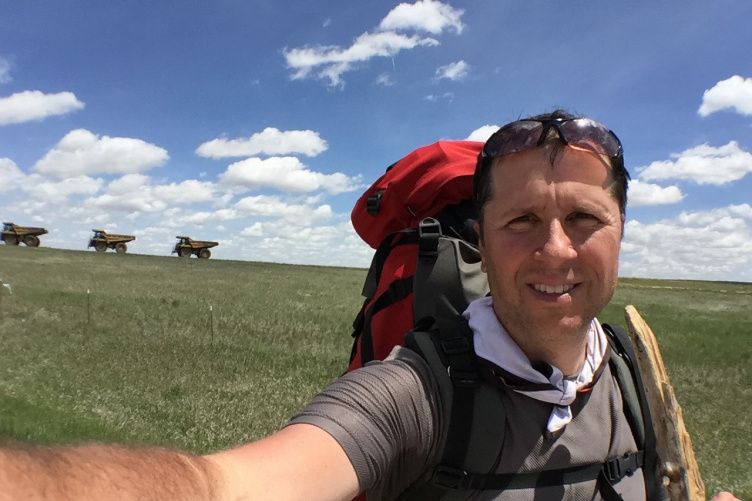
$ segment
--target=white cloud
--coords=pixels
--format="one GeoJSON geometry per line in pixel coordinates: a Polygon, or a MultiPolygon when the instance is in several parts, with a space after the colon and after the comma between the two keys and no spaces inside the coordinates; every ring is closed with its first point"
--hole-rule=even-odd
{"type": "Polygon", "coordinates": [[[464,79],[468,75],[469,69],[469,65],[463,60],[440,67],[436,70],[436,79],[448,79],[454,81],[458,81],[464,79]]]}
{"type": "Polygon", "coordinates": [[[465,26],[461,23],[461,17],[465,11],[461,9],[454,9],[451,5],[432,0],[419,0],[413,4],[401,3],[389,12],[379,25],[380,30],[407,30],[412,29],[424,31],[436,35],[447,29],[452,29],[459,35],[465,26]]]}
{"type": "Polygon", "coordinates": [[[688,226],[701,226],[710,227],[721,232],[727,232],[736,231],[744,228],[744,220],[752,221],[752,207],[748,204],[743,204],[739,205],[732,205],[727,207],[705,211],[693,212],[684,212],[678,217],[678,221],[683,225],[688,226]],[[728,225],[731,220],[736,222],[732,225],[728,225]]]}
{"type": "Polygon", "coordinates": [[[4,98],[0,98],[0,125],[38,120],[42,120],[49,116],[62,115],[84,108],[84,103],[80,102],[72,92],[62,92],[54,94],[45,94],[40,91],[23,91],[4,98]]]}
{"type": "Polygon", "coordinates": [[[10,63],[7,59],[0,57],[0,84],[9,83],[12,79],[10,75],[10,63]]]}
{"type": "Polygon", "coordinates": [[[703,95],[703,100],[698,112],[702,116],[707,116],[717,111],[725,109],[733,109],[738,113],[745,115],[752,115],[752,78],[745,79],[739,75],[735,75],[728,79],[719,82],[713,87],[705,91],[703,95]]]}
{"type": "Polygon", "coordinates": [[[0,193],[10,191],[21,185],[21,181],[25,178],[24,174],[10,158],[0,158],[0,193]]]}
{"type": "Polygon", "coordinates": [[[227,170],[219,176],[221,184],[232,187],[243,187],[249,190],[265,187],[271,187],[286,192],[307,192],[322,189],[334,194],[351,191],[358,187],[359,178],[350,178],[343,173],[325,174],[308,170],[296,157],[273,157],[267,159],[251,158],[229,165],[227,170]]]}
{"type": "Polygon", "coordinates": [[[644,224],[638,221],[629,221],[626,225],[621,257],[620,274],[624,276],[713,280],[752,281],[752,207],[748,203],[708,211],[686,212],[674,219],[667,219],[651,224],[644,224]]]}
{"type": "Polygon", "coordinates": [[[167,204],[162,200],[156,199],[149,188],[147,176],[136,174],[129,174],[115,181],[108,186],[108,192],[100,196],[88,199],[83,203],[88,206],[95,207],[104,211],[113,211],[130,213],[151,212],[158,212],[167,209],[167,204]]]}
{"type": "Polygon", "coordinates": [[[227,206],[232,200],[234,194],[230,192],[225,192],[221,194],[215,194],[215,195],[212,201],[212,205],[217,208],[222,208],[227,206]]]}
{"type": "MultiPolygon", "coordinates": [[[[235,208],[244,215],[249,216],[263,216],[268,217],[282,214],[284,212],[290,210],[291,207],[275,196],[259,195],[260,196],[244,197],[235,204],[235,208]]],[[[310,206],[299,206],[298,210],[302,212],[310,210],[310,206]]]]}
{"type": "Polygon", "coordinates": [[[307,46],[300,48],[282,49],[288,67],[294,71],[290,79],[296,80],[310,78],[328,80],[330,87],[345,87],[342,75],[374,57],[395,57],[399,52],[419,47],[437,46],[439,42],[433,38],[415,35],[409,36],[396,31],[411,29],[436,34],[452,28],[457,34],[463,30],[460,18],[465,11],[454,9],[447,4],[432,0],[420,0],[414,4],[400,4],[385,17],[376,31],[363,33],[347,48],[336,46],[307,46]]]}
{"type": "Polygon", "coordinates": [[[112,181],[108,186],[108,194],[115,196],[127,195],[135,191],[147,188],[150,182],[150,177],[142,174],[128,174],[112,181]]]}
{"type": "Polygon", "coordinates": [[[183,182],[160,185],[153,185],[150,177],[140,174],[127,174],[111,182],[107,187],[105,193],[97,197],[88,199],[85,203],[103,210],[117,211],[130,213],[141,212],[156,212],[163,211],[171,205],[188,205],[194,203],[211,201],[214,190],[214,184],[207,182],[202,182],[195,180],[187,180],[183,182]]]}
{"type": "Polygon", "coordinates": [[[133,235],[140,237],[160,237],[166,232],[167,228],[160,226],[149,226],[149,227],[137,229],[133,231],[133,235]]]}
{"type": "Polygon", "coordinates": [[[677,186],[670,186],[665,188],[655,184],[633,180],[629,182],[628,201],[629,207],[645,206],[649,206],[678,203],[685,197],[677,186]]]}
{"type": "Polygon", "coordinates": [[[210,222],[224,222],[237,219],[242,216],[236,210],[230,208],[222,209],[212,212],[197,212],[177,219],[180,223],[179,226],[189,225],[202,226],[210,222]]]}
{"type": "Polygon", "coordinates": [[[246,197],[237,202],[234,207],[241,215],[247,216],[278,217],[286,222],[285,228],[289,230],[288,224],[295,227],[308,226],[312,224],[326,220],[332,216],[331,206],[323,205],[316,207],[306,204],[289,204],[274,196],[258,195],[260,196],[246,197]]]}
{"type": "Polygon", "coordinates": [[[254,237],[260,237],[264,236],[264,232],[262,223],[256,222],[252,226],[244,228],[239,234],[243,236],[254,237]]]}
{"type": "Polygon", "coordinates": [[[394,81],[389,73],[381,73],[377,78],[375,82],[377,85],[390,86],[394,85],[394,81]]]}
{"type": "Polygon", "coordinates": [[[36,199],[54,203],[60,203],[65,201],[72,195],[92,195],[98,192],[104,183],[102,179],[94,178],[84,175],[80,175],[58,181],[51,181],[43,178],[37,174],[33,174],[28,177],[26,185],[22,188],[28,195],[36,199]]]}
{"type": "Polygon", "coordinates": [[[427,101],[434,102],[436,102],[442,99],[448,100],[451,104],[452,100],[453,102],[454,94],[450,92],[445,92],[447,93],[439,94],[430,94],[424,97],[423,99],[427,101]]]}
{"type": "Polygon", "coordinates": [[[248,138],[242,138],[230,140],[220,138],[203,143],[196,149],[196,154],[203,157],[219,158],[243,156],[247,157],[259,154],[272,155],[303,154],[310,157],[314,157],[328,149],[328,144],[315,131],[305,130],[281,131],[273,127],[267,127],[262,132],[254,134],[248,138]]]}
{"type": "Polygon", "coordinates": [[[306,264],[320,264],[336,266],[349,266],[366,268],[370,262],[374,251],[369,247],[358,237],[348,220],[339,224],[301,228],[295,231],[288,231],[285,227],[271,223],[263,225],[264,236],[261,240],[250,247],[251,257],[258,260],[306,264]]]}
{"type": "Polygon", "coordinates": [[[365,33],[359,36],[349,48],[343,49],[338,46],[324,46],[297,48],[283,51],[288,67],[295,70],[291,78],[296,80],[314,77],[320,79],[328,79],[331,87],[343,87],[342,74],[353,69],[355,64],[364,62],[374,57],[393,57],[401,51],[421,46],[428,46],[439,45],[435,39],[403,35],[393,32],[382,32],[380,33],[365,33]]]}
{"type": "Polygon", "coordinates": [[[752,222],[752,207],[748,204],[741,204],[739,205],[733,205],[729,206],[725,209],[733,216],[737,216],[752,222]]]}
{"type": "Polygon", "coordinates": [[[717,148],[704,144],[687,150],[681,153],[671,155],[675,160],[670,160],[653,162],[649,166],[637,169],[640,179],[646,180],[677,179],[686,179],[693,180],[699,184],[710,184],[721,185],[742,179],[747,173],[752,172],[752,154],[741,149],[736,141],[732,141],[725,145],[717,148]]]}
{"type": "Polygon", "coordinates": [[[169,203],[184,204],[208,201],[211,201],[215,190],[214,184],[210,182],[201,182],[197,180],[187,180],[182,182],[158,185],[153,186],[152,189],[155,197],[162,199],[169,203]]]}
{"type": "Polygon", "coordinates": [[[494,133],[500,128],[496,125],[485,125],[471,132],[467,139],[468,140],[473,141],[486,142],[490,137],[494,133]]]}
{"type": "Polygon", "coordinates": [[[35,164],[34,168],[37,172],[62,179],[85,174],[101,174],[136,173],[163,165],[170,158],[166,150],[138,139],[120,137],[98,136],[84,129],[78,129],[70,132],[51,150],[35,164]]]}

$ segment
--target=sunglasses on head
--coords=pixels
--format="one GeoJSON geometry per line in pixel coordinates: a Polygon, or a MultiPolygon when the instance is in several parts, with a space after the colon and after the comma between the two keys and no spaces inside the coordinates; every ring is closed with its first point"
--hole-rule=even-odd
{"type": "Polygon", "coordinates": [[[621,143],[615,134],[603,125],[588,118],[581,118],[563,119],[559,118],[542,120],[534,119],[525,119],[510,123],[502,127],[490,137],[484,146],[482,153],[483,159],[492,159],[530,150],[544,143],[553,128],[563,143],[567,145],[591,151],[609,158],[614,168],[623,167],[623,151],[621,143]]]}

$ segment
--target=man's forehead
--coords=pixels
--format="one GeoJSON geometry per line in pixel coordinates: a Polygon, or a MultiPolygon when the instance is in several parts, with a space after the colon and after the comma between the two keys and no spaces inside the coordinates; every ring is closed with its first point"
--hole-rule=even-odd
{"type": "Polygon", "coordinates": [[[540,204],[538,198],[547,198],[546,192],[552,192],[557,197],[567,196],[566,205],[574,207],[579,198],[599,200],[598,204],[609,204],[613,201],[618,202],[614,190],[616,182],[611,169],[594,156],[576,151],[565,154],[552,165],[546,158],[547,152],[543,151],[533,155],[520,154],[518,159],[513,158],[516,154],[499,160],[491,166],[492,200],[509,207],[513,205],[519,208],[524,205],[530,206],[531,210],[540,204]]]}
{"type": "Polygon", "coordinates": [[[605,183],[606,188],[614,182],[613,170],[608,160],[602,156],[587,150],[561,145],[561,147],[548,148],[544,146],[529,151],[517,153],[494,159],[491,167],[492,181],[518,181],[545,175],[553,180],[562,181],[569,179],[576,180],[600,178],[609,180],[605,183]]]}

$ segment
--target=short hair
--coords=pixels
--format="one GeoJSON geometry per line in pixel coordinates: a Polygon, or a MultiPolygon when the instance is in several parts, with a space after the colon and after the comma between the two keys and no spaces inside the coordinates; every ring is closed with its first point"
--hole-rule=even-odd
{"type": "MultiPolygon", "coordinates": [[[[491,174],[494,158],[485,157],[481,152],[478,158],[473,179],[473,199],[476,210],[478,223],[481,228],[480,235],[482,240],[482,227],[485,206],[493,196],[493,186],[491,180],[491,174]]],[[[618,161],[610,161],[611,174],[614,181],[610,191],[619,206],[622,217],[626,213],[628,181],[630,177],[625,167],[622,155],[618,161]]],[[[561,109],[549,113],[532,116],[521,120],[538,120],[542,121],[559,119],[568,120],[586,117],[573,114],[561,109]]],[[[562,141],[555,141],[552,153],[552,161],[564,145],[562,141]]],[[[542,145],[552,144],[548,138],[542,145]]]]}

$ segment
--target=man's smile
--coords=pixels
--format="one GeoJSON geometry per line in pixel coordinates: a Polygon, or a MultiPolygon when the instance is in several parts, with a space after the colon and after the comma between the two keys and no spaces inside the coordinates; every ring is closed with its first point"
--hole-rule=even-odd
{"type": "Polygon", "coordinates": [[[543,292],[550,294],[560,294],[568,292],[573,289],[575,285],[568,284],[564,285],[557,285],[553,286],[541,284],[532,284],[532,286],[536,291],[543,292]]]}

